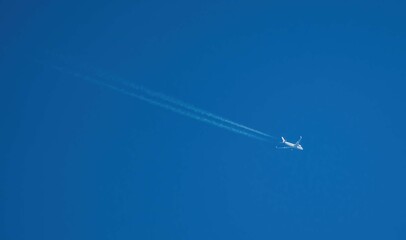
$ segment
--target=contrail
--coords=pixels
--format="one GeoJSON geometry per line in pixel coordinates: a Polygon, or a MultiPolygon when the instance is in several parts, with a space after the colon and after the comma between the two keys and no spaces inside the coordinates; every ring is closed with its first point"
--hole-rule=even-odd
{"type": "Polygon", "coordinates": [[[269,135],[254,129],[248,127],[241,124],[236,123],[230,120],[218,116],[214,114],[198,108],[190,104],[185,103],[181,101],[165,95],[145,88],[145,87],[138,86],[131,84],[129,84],[129,86],[146,93],[151,96],[155,97],[168,102],[174,105],[181,107],[190,111],[195,112],[202,115],[228,124],[235,127],[243,129],[246,131],[263,136],[264,137],[273,137],[269,135]]]}
{"type": "Polygon", "coordinates": [[[225,124],[233,126],[233,128],[239,128],[245,132],[249,132],[253,135],[259,135],[266,138],[276,138],[273,136],[269,135],[262,132],[237,123],[201,109],[195,106],[181,101],[172,97],[166,95],[146,88],[142,86],[136,85],[125,80],[117,78],[114,78],[106,74],[99,74],[98,78],[108,78],[113,81],[119,82],[136,90],[140,92],[144,95],[159,99],[159,101],[168,103],[174,105],[179,108],[199,114],[207,118],[212,119],[225,124]]]}
{"type": "MultiPolygon", "coordinates": [[[[170,97],[158,92],[153,91],[141,86],[138,86],[121,79],[108,76],[105,74],[97,74],[95,78],[88,75],[84,75],[55,64],[51,64],[51,67],[63,73],[67,73],[73,76],[96,84],[101,85],[151,104],[191,118],[206,123],[255,139],[263,141],[269,141],[273,136],[234,122],[198,108],[192,105],[170,97]],[[114,83],[108,83],[109,80],[114,83]],[[121,84],[124,86],[119,86],[121,84]]],[[[35,59],[35,61],[48,66],[42,60],[35,59]]]]}
{"type": "Polygon", "coordinates": [[[149,103],[163,108],[177,113],[197,120],[208,123],[215,126],[234,132],[243,135],[259,140],[266,141],[268,140],[266,138],[251,134],[247,132],[239,130],[239,129],[225,125],[220,122],[214,121],[212,119],[206,118],[202,116],[197,115],[191,112],[188,112],[181,109],[147,97],[142,95],[133,93],[117,87],[107,84],[102,84],[105,86],[136,98],[149,103]]]}

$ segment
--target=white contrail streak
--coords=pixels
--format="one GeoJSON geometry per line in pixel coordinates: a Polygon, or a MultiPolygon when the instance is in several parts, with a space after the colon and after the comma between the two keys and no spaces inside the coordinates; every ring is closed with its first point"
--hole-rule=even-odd
{"type": "Polygon", "coordinates": [[[197,113],[202,115],[228,124],[235,127],[243,129],[246,131],[263,136],[264,137],[273,137],[269,135],[259,131],[234,122],[206,111],[198,108],[190,104],[185,103],[181,101],[165,95],[145,88],[145,87],[138,86],[131,84],[130,85],[130,86],[136,89],[146,93],[151,96],[155,97],[168,102],[175,105],[197,113]]]}
{"type": "MultiPolygon", "coordinates": [[[[104,86],[122,93],[136,98],[143,101],[191,118],[240,134],[257,140],[268,141],[274,137],[259,131],[218,116],[181,101],[157,92],[148,89],[144,87],[135,85],[127,81],[120,79],[111,77],[104,74],[97,74],[97,77],[93,77],[76,72],[55,64],[50,64],[53,68],[63,73],[67,73],[75,77],[104,86]],[[109,79],[114,83],[108,83],[109,79]],[[121,84],[124,86],[119,86],[121,84]]],[[[42,64],[47,65],[42,61],[35,59],[38,62],[42,64]]]]}
{"type": "Polygon", "coordinates": [[[269,135],[262,132],[237,123],[201,109],[190,104],[181,101],[172,97],[163,94],[129,82],[118,78],[114,78],[106,74],[99,74],[99,78],[103,79],[106,78],[115,82],[119,82],[136,90],[142,93],[142,95],[146,95],[150,97],[159,99],[160,102],[166,102],[175,106],[179,108],[199,114],[207,118],[212,119],[218,122],[222,122],[224,124],[233,126],[233,128],[239,128],[245,132],[249,132],[253,135],[259,135],[266,138],[276,138],[273,136],[269,135]]]}
{"type": "Polygon", "coordinates": [[[255,135],[249,133],[230,126],[225,125],[220,122],[214,121],[212,119],[206,118],[202,116],[197,115],[191,112],[188,112],[181,109],[147,97],[142,95],[136,94],[114,86],[107,84],[103,84],[103,85],[115,90],[119,91],[123,93],[137,98],[141,100],[149,103],[166,109],[177,113],[197,120],[208,123],[215,126],[234,132],[240,134],[256,139],[264,141],[268,141],[267,140],[266,138],[255,135]]]}
{"type": "Polygon", "coordinates": [[[110,84],[104,81],[100,80],[94,78],[70,71],[61,67],[52,66],[59,71],[70,74],[75,77],[110,88],[111,89],[138,99],[143,101],[163,108],[174,112],[197,120],[203,122],[237,133],[254,139],[265,141],[270,140],[265,137],[256,135],[246,131],[244,131],[231,125],[227,125],[219,121],[214,120],[209,118],[202,115],[196,114],[196,112],[188,111],[191,109],[183,109],[176,106],[173,106],[165,102],[160,98],[155,99],[151,98],[152,94],[150,94],[146,91],[140,90],[143,88],[135,89],[141,91],[141,93],[137,93],[130,91],[126,90],[125,88],[110,84]]]}

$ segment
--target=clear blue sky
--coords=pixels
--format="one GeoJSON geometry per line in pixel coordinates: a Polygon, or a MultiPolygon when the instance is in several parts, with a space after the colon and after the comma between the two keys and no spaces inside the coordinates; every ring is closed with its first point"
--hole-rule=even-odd
{"type": "Polygon", "coordinates": [[[27,239],[353,239],[406,239],[405,111],[406,67],[406,5],[403,1],[74,1],[0,1],[0,104],[2,109],[0,135],[0,239],[10,240],[27,239]],[[56,59],[68,59],[71,70],[80,68],[81,74],[89,74],[95,69],[156,90],[232,120],[275,136],[284,136],[293,142],[302,134],[304,152],[276,151],[273,143],[265,143],[185,117],[54,69],[56,59]],[[33,60],[40,59],[45,65],[33,60]]]}

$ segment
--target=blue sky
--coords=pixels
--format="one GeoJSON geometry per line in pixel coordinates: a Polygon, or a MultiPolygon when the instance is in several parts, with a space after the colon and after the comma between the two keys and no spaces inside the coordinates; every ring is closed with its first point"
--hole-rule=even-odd
{"type": "Polygon", "coordinates": [[[405,146],[405,72],[406,52],[405,3],[398,1],[90,1],[0,1],[0,69],[2,109],[0,171],[0,239],[347,239],[406,239],[405,146]],[[96,70],[147,87],[237,122],[278,137],[282,135],[293,142],[302,134],[304,152],[278,151],[274,149],[276,142],[266,143],[194,120],[71,75],[69,71],[91,76],[96,70]],[[66,64],[65,73],[54,68],[63,58],[66,64]]]}

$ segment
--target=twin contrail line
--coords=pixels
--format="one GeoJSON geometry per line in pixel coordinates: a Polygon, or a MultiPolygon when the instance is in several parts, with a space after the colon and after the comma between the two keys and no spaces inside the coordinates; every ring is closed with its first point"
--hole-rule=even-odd
{"type": "Polygon", "coordinates": [[[131,84],[130,86],[136,89],[163,100],[170,103],[181,107],[188,110],[202,115],[216,120],[220,122],[223,122],[235,127],[240,128],[252,133],[257,134],[263,137],[273,137],[269,135],[259,131],[237,123],[214,114],[198,108],[190,104],[185,103],[181,101],[157,92],[138,86],[131,84]]]}
{"type": "Polygon", "coordinates": [[[110,80],[117,81],[138,91],[139,91],[148,96],[156,98],[160,100],[184,109],[201,115],[214,120],[224,123],[251,133],[252,134],[259,135],[266,138],[275,138],[275,137],[262,132],[232,121],[209,112],[201,109],[191,104],[186,103],[182,101],[166,95],[149,89],[139,85],[136,85],[125,80],[117,78],[114,78],[106,74],[100,75],[99,73],[99,78],[109,78],[110,80]]]}
{"type": "Polygon", "coordinates": [[[63,73],[66,73],[78,78],[103,86],[107,87],[118,92],[122,93],[148,103],[171,111],[190,118],[213,125],[214,126],[255,139],[263,141],[269,141],[272,136],[246,126],[221,117],[209,112],[196,107],[190,104],[185,103],[181,101],[163,94],[129,82],[121,79],[99,75],[95,77],[78,73],[60,66],[50,65],[55,69],[63,73]]]}

